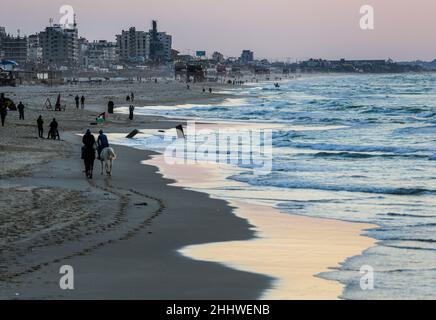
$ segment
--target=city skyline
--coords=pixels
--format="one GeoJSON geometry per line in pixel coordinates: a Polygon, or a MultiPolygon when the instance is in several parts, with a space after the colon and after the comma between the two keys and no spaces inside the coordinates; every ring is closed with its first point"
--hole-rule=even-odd
{"type": "Polygon", "coordinates": [[[391,58],[398,61],[419,59],[424,60],[432,60],[436,58],[436,44],[434,32],[436,25],[431,13],[436,11],[436,5],[424,0],[416,0],[413,6],[402,0],[378,0],[370,2],[375,10],[375,30],[367,31],[361,30],[359,26],[360,15],[359,10],[364,3],[360,0],[339,1],[333,0],[328,4],[315,0],[304,1],[298,0],[292,2],[281,0],[272,0],[268,2],[267,16],[261,11],[264,1],[256,0],[234,4],[227,0],[222,1],[220,7],[206,7],[196,0],[175,1],[165,0],[158,2],[152,1],[126,0],[127,5],[121,7],[118,1],[108,1],[96,0],[91,7],[83,0],[60,1],[54,0],[41,0],[38,8],[27,8],[28,4],[21,0],[4,0],[6,9],[17,13],[12,15],[6,11],[0,11],[1,23],[13,35],[20,29],[22,35],[29,35],[43,30],[49,23],[49,18],[54,18],[55,24],[60,18],[59,8],[65,4],[72,5],[78,18],[79,35],[90,40],[103,40],[115,41],[115,35],[132,26],[145,31],[150,30],[151,19],[157,19],[161,29],[173,35],[173,47],[183,53],[193,53],[197,50],[206,50],[209,55],[218,50],[227,56],[239,56],[243,49],[253,50],[257,58],[267,58],[273,60],[302,60],[310,58],[384,59],[391,58]]]}

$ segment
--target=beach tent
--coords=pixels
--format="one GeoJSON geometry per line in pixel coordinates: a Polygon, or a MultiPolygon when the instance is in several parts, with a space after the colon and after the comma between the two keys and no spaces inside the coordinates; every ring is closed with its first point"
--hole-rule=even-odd
{"type": "Polygon", "coordinates": [[[20,64],[17,63],[17,62],[10,60],[1,60],[0,64],[0,68],[6,71],[11,71],[20,64]]]}

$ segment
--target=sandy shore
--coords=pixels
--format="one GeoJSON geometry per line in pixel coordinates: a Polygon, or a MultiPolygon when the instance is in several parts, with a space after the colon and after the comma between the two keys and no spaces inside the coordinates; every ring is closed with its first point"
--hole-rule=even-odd
{"type": "MultiPolygon", "coordinates": [[[[125,106],[125,96],[134,90],[136,98],[135,105],[152,105],[215,102],[231,97],[227,94],[203,94],[200,86],[192,86],[191,90],[178,83],[145,83],[103,86],[21,87],[5,90],[6,96],[26,104],[26,121],[19,121],[17,113],[9,112],[5,128],[0,128],[0,191],[6,200],[0,203],[0,299],[256,299],[261,298],[298,299],[313,298],[334,299],[340,296],[343,286],[314,276],[373,245],[372,241],[359,235],[366,226],[336,221],[290,216],[257,205],[222,200],[204,190],[197,192],[181,187],[213,186],[217,180],[203,179],[214,177],[225,180],[219,170],[195,167],[195,171],[204,173],[202,177],[195,175],[186,176],[187,168],[167,168],[161,163],[141,164],[154,153],[116,146],[118,156],[112,178],[97,176],[90,182],[85,179],[80,158],[80,140],[77,135],[90,126],[95,133],[98,129],[90,125],[97,114],[104,111],[110,98],[119,106],[125,106]],[[37,138],[35,122],[40,113],[45,120],[45,128],[54,116],[60,124],[61,142],[37,138]],[[59,267],[70,264],[75,269],[75,291],[64,291],[59,288],[59,267]],[[67,105],[66,112],[54,112],[41,109],[48,96],[53,100],[60,91],[67,105]],[[87,101],[86,110],[75,110],[73,103],[75,94],[85,94],[87,101]],[[266,219],[265,212],[277,215],[274,219],[266,219]],[[156,166],[167,176],[178,181],[161,177],[156,166]],[[269,257],[259,259],[263,253],[269,257]]],[[[107,132],[126,133],[133,129],[170,129],[185,121],[155,117],[137,117],[131,123],[124,114],[114,114],[102,128],[107,132]]],[[[229,88],[213,87],[218,90],[229,88]]]]}

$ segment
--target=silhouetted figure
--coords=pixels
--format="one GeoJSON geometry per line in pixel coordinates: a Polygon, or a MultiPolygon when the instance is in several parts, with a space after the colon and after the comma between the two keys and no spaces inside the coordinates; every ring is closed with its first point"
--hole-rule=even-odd
{"type": "Polygon", "coordinates": [[[126,102],[130,102],[131,99],[129,94],[128,96],[127,94],[126,98],[126,102]]]}
{"type": "Polygon", "coordinates": [[[81,109],[84,109],[85,107],[85,98],[82,94],[81,101],[81,109]]]}
{"type": "Polygon", "coordinates": [[[44,122],[41,115],[40,115],[38,119],[37,118],[37,122],[38,132],[39,138],[43,138],[43,133],[44,131],[43,126],[44,122]]]}
{"type": "Polygon", "coordinates": [[[7,115],[7,109],[6,102],[5,98],[4,93],[1,93],[0,98],[0,112],[1,122],[2,126],[4,126],[6,117],[7,115]]]}
{"type": "Polygon", "coordinates": [[[91,129],[88,129],[82,139],[83,146],[82,147],[82,159],[84,160],[86,176],[89,180],[93,178],[93,170],[95,158],[95,151],[96,141],[90,130],[91,129]]]}
{"type": "Polygon", "coordinates": [[[78,110],[79,108],[80,102],[80,98],[77,94],[75,98],[76,109],[78,110]]]}
{"type": "Polygon", "coordinates": [[[113,114],[114,112],[114,103],[113,101],[109,101],[108,104],[108,112],[109,114],[113,114]]]}
{"type": "Polygon", "coordinates": [[[129,119],[132,120],[133,120],[134,116],[134,111],[135,107],[132,105],[130,105],[129,110],[129,119]]]}
{"type": "Polygon", "coordinates": [[[133,92],[131,92],[130,99],[131,97],[131,102],[134,102],[134,99],[135,97],[133,92]]]}
{"type": "Polygon", "coordinates": [[[19,120],[24,120],[24,111],[25,107],[23,103],[20,101],[17,107],[17,108],[19,112],[19,120]]]}
{"type": "Polygon", "coordinates": [[[52,122],[50,123],[49,127],[49,131],[47,139],[51,139],[55,140],[57,138],[59,141],[60,139],[60,137],[58,129],[58,123],[55,118],[54,118],[52,122]]]}
{"type": "Polygon", "coordinates": [[[100,130],[99,133],[98,140],[97,138],[97,143],[98,159],[100,160],[101,153],[104,149],[109,147],[109,144],[107,136],[104,134],[103,130],[100,130]]]}

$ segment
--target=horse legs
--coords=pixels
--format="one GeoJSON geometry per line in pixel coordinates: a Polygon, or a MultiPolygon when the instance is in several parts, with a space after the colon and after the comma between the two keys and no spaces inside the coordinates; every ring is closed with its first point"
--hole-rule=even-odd
{"type": "Polygon", "coordinates": [[[101,175],[103,175],[104,165],[104,163],[102,159],[101,161],[101,175]]]}

